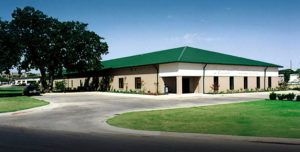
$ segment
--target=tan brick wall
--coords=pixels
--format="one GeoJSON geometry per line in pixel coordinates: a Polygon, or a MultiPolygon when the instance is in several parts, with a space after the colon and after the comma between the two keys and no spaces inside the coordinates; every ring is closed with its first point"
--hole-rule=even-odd
{"type": "MultiPolygon", "coordinates": [[[[225,92],[230,89],[230,77],[228,77],[222,76],[224,77],[219,77],[219,82],[220,88],[219,86],[219,91],[223,91],[225,92]]],[[[234,77],[234,90],[240,90],[240,89],[244,90],[244,77],[234,77]]],[[[249,76],[248,79],[248,89],[251,90],[251,89],[256,90],[257,86],[257,77],[255,76],[249,76]]],[[[213,83],[213,77],[205,77],[205,91],[206,93],[213,92],[213,91],[211,88],[211,87],[213,83]]],[[[272,88],[274,88],[278,87],[278,77],[272,77],[272,88]]],[[[260,89],[264,89],[264,77],[260,77],[260,89]]],[[[268,77],[266,77],[266,89],[268,85],[268,77]]],[[[197,86],[202,88],[202,78],[199,84],[201,86],[197,86]]],[[[202,93],[202,91],[199,92],[202,93]]]]}
{"type": "MultiPolygon", "coordinates": [[[[149,91],[154,93],[156,90],[157,76],[155,67],[151,65],[147,66],[143,66],[130,68],[114,69],[111,74],[112,75],[111,90],[124,90],[131,91],[129,90],[138,91],[143,91],[147,92],[149,91]],[[142,81],[142,85],[141,89],[136,89],[135,86],[135,78],[140,76],[142,81]],[[119,88],[119,78],[124,78],[124,88],[122,89],[119,88]]],[[[163,79],[159,77],[159,92],[163,93],[164,86],[163,79]]]]}
{"type": "MultiPolygon", "coordinates": [[[[157,72],[154,66],[150,65],[149,66],[131,67],[132,68],[113,69],[108,73],[111,74],[112,78],[110,89],[121,90],[125,91],[125,90],[129,91],[130,90],[150,92],[155,93],[156,91],[157,72]],[[135,77],[141,77],[142,83],[142,89],[135,89],[135,77]],[[119,78],[124,78],[124,88],[122,89],[119,88],[119,78]]],[[[203,93],[203,77],[190,77],[190,91],[196,93],[203,93]]],[[[175,85],[176,87],[176,76],[172,77],[166,78],[159,77],[159,92],[162,93],[164,92],[164,85],[166,81],[174,82],[173,84],[169,83],[169,88],[176,90],[175,85]]],[[[77,88],[80,84],[80,79],[83,85],[84,85],[86,78],[71,78],[69,79],[58,79],[54,80],[57,81],[66,80],[66,87],[77,88]],[[73,80],[73,86],[71,85],[73,80]]],[[[230,86],[229,76],[219,76],[219,84],[220,86],[219,91],[225,91],[229,90],[230,86]]],[[[244,89],[244,77],[240,76],[234,76],[234,90],[244,89]]],[[[213,84],[213,76],[205,76],[205,93],[214,92],[211,88],[213,84]]],[[[248,80],[248,89],[256,89],[256,76],[250,77],[249,75],[248,80]]],[[[278,77],[272,77],[272,88],[276,88],[278,85],[278,77]]],[[[263,76],[259,78],[261,84],[260,89],[264,89],[264,78],[263,76]]],[[[266,77],[266,83],[265,81],[266,89],[268,86],[268,77],[266,77]]],[[[92,80],[91,77],[90,84],[92,80]]]]}
{"type": "Polygon", "coordinates": [[[82,84],[82,86],[83,86],[85,82],[86,78],[71,78],[67,79],[55,79],[54,81],[54,85],[53,85],[55,88],[55,82],[62,81],[64,80],[65,82],[65,86],[68,88],[76,88],[80,86],[80,80],[82,84]]]}
{"type": "Polygon", "coordinates": [[[229,90],[230,80],[229,82],[230,77],[226,77],[222,76],[224,77],[219,77],[219,84],[220,88],[219,86],[219,91],[225,91],[229,90]]]}
{"type": "Polygon", "coordinates": [[[191,93],[200,93],[201,90],[199,89],[203,86],[200,84],[201,77],[190,77],[190,86],[189,84],[191,93]]]}
{"type": "Polygon", "coordinates": [[[206,77],[204,78],[205,80],[205,93],[213,92],[213,89],[212,91],[211,87],[213,84],[213,77],[206,77]]]}

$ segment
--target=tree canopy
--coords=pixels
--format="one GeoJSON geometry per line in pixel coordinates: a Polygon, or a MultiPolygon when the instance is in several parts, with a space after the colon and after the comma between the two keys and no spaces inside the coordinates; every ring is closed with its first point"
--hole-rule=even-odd
{"type": "MultiPolygon", "coordinates": [[[[18,65],[19,69],[23,69],[27,71],[31,69],[35,69],[41,71],[41,81],[43,88],[52,90],[55,76],[61,74],[63,70],[75,72],[82,72],[90,70],[99,70],[101,67],[101,55],[108,53],[108,46],[106,42],[103,42],[103,38],[96,34],[95,32],[87,30],[87,24],[76,21],[70,21],[62,22],[55,18],[49,17],[42,12],[31,7],[26,7],[22,9],[18,8],[12,12],[12,19],[10,23],[6,22],[5,23],[10,25],[7,31],[12,31],[16,38],[18,46],[23,46],[17,49],[21,53],[11,66],[7,65],[3,66],[5,70],[17,65],[18,65]],[[48,78],[49,84],[45,83],[48,78]]],[[[4,31],[4,33],[10,35],[9,32],[4,31]]],[[[12,49],[9,50],[11,54],[12,49]]]]}
{"type": "Polygon", "coordinates": [[[17,39],[15,32],[11,30],[10,25],[8,21],[1,21],[1,18],[0,21],[0,52],[1,56],[0,61],[0,73],[5,72],[5,73],[9,73],[9,70],[17,66],[20,61],[21,57],[21,51],[20,46],[17,39]]]}

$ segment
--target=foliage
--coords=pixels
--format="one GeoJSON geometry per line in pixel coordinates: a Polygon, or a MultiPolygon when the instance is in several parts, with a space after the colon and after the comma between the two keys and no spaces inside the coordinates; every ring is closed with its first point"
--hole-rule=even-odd
{"type": "Polygon", "coordinates": [[[129,91],[123,90],[125,91],[120,90],[116,90],[114,89],[110,91],[107,92],[121,93],[130,94],[138,94],[153,95],[164,95],[164,93],[152,93],[150,90],[146,92],[142,90],[137,91],[133,90],[130,89],[129,91]]]}
{"type": "Polygon", "coordinates": [[[279,73],[284,75],[284,82],[288,83],[290,79],[290,75],[294,73],[295,72],[291,69],[283,69],[285,70],[280,70],[279,73]]]}
{"type": "Polygon", "coordinates": [[[44,89],[48,89],[48,85],[45,79],[49,80],[49,90],[52,90],[55,76],[61,75],[63,70],[75,72],[85,72],[89,70],[96,70],[101,68],[101,54],[108,54],[108,47],[106,42],[102,42],[103,38],[99,36],[94,32],[87,30],[87,24],[73,21],[62,22],[55,18],[49,17],[42,12],[31,7],[26,7],[22,9],[17,8],[12,14],[11,28],[16,31],[19,39],[19,43],[23,46],[23,53],[24,59],[22,60],[20,68],[25,70],[38,69],[41,73],[41,82],[44,89]]]}
{"type": "Polygon", "coordinates": [[[296,95],[293,93],[288,93],[286,96],[287,100],[292,101],[293,101],[296,95]]]}
{"type": "Polygon", "coordinates": [[[273,92],[269,94],[269,99],[272,100],[276,100],[276,96],[277,96],[275,92],[273,92]]]}
{"type": "Polygon", "coordinates": [[[296,101],[300,101],[300,95],[297,95],[296,100],[296,101]]]}
{"type": "Polygon", "coordinates": [[[282,90],[287,90],[288,88],[288,84],[285,82],[280,82],[279,85],[279,89],[282,90]]]}
{"type": "Polygon", "coordinates": [[[280,100],[284,100],[286,97],[286,95],[284,94],[277,94],[277,98],[280,100]]]}
{"type": "Polygon", "coordinates": [[[0,82],[9,82],[9,79],[5,78],[7,77],[1,77],[0,75],[0,82]]]}
{"type": "Polygon", "coordinates": [[[300,68],[296,70],[295,73],[298,74],[299,80],[300,78],[300,68]]]}
{"type": "Polygon", "coordinates": [[[215,83],[214,84],[213,83],[211,87],[210,87],[212,91],[213,89],[213,92],[218,92],[220,85],[215,83]]]}
{"type": "Polygon", "coordinates": [[[18,42],[18,41],[17,37],[15,33],[11,28],[11,26],[9,22],[5,21],[1,21],[1,18],[0,20],[0,56],[1,54],[0,61],[0,73],[4,72],[7,74],[8,74],[10,69],[17,66],[21,58],[20,45],[18,42]]]}
{"type": "Polygon", "coordinates": [[[63,81],[57,81],[55,82],[55,86],[56,90],[59,90],[64,92],[66,88],[64,79],[63,81]]]}

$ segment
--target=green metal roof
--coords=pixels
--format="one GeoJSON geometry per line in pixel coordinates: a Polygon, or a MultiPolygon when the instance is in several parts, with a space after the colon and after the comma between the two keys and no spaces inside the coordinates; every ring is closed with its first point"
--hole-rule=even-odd
{"type": "Polygon", "coordinates": [[[165,50],[148,53],[120,58],[110,60],[102,61],[103,69],[116,68],[120,68],[138,66],[156,64],[168,63],[177,62],[194,63],[215,64],[238,65],[254,66],[275,67],[282,67],[282,66],[265,62],[234,56],[220,53],[186,46],[187,47],[182,47],[165,50]]]}

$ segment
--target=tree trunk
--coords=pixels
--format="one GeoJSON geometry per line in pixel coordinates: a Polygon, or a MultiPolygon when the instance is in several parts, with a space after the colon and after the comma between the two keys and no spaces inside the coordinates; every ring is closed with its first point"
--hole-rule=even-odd
{"type": "Polygon", "coordinates": [[[54,72],[50,72],[49,70],[49,84],[50,86],[49,87],[51,92],[53,90],[54,76],[54,72]]]}
{"type": "Polygon", "coordinates": [[[46,80],[46,73],[44,69],[42,68],[40,68],[41,77],[40,81],[41,81],[43,91],[47,91],[48,87],[46,80]]]}

